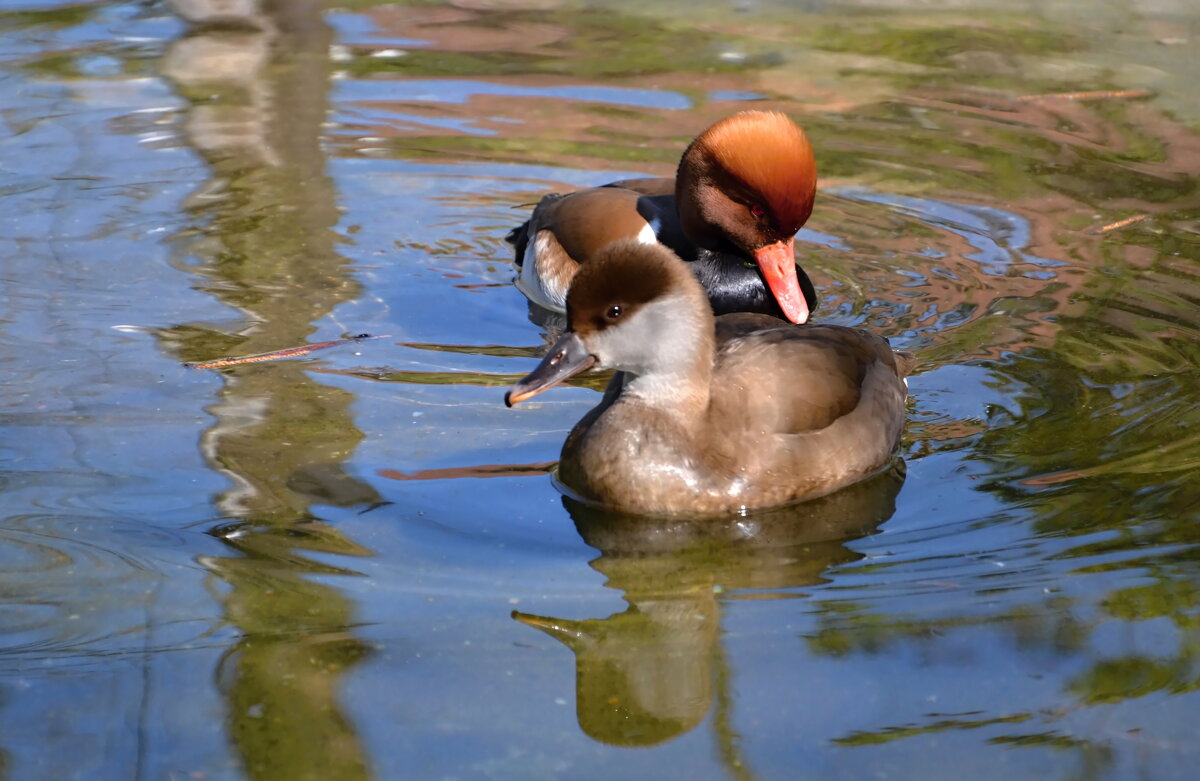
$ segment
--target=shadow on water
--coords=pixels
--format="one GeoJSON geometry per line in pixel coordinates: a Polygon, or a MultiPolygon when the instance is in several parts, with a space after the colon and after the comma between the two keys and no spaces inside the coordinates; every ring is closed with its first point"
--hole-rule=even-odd
{"type": "Polygon", "coordinates": [[[823,574],[833,566],[861,558],[844,543],[874,531],[894,514],[896,497],[904,481],[904,465],[899,462],[880,475],[819,500],[720,521],[671,520],[618,514],[564,496],[564,503],[583,541],[601,552],[589,565],[606,577],[606,587],[620,591],[629,608],[603,619],[563,619],[513,611],[513,618],[562,642],[576,655],[576,715],[582,731],[598,741],[620,746],[649,746],[675,738],[699,725],[717,703],[713,726],[725,762],[738,778],[746,772],[732,725],[732,669],[721,646],[720,614],[726,588],[736,590],[735,599],[803,597],[793,590],[824,582],[823,574]]]}

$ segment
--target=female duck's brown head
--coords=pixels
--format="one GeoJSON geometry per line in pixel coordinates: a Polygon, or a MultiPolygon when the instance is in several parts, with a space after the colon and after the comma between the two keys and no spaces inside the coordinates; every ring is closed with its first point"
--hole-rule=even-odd
{"type": "Polygon", "coordinates": [[[804,132],[785,115],[775,112],[749,111],[736,114],[711,126],[693,141],[682,156],[676,179],[676,200],[682,227],[692,242],[714,252],[728,252],[754,259],[785,315],[794,322],[806,322],[809,308],[800,289],[795,268],[794,236],[811,214],[816,190],[816,167],[812,148],[804,132]]]}
{"type": "Polygon", "coordinates": [[[664,393],[674,384],[673,379],[682,373],[706,375],[713,347],[713,316],[702,287],[685,265],[669,250],[659,245],[644,245],[631,239],[612,244],[581,268],[573,280],[567,299],[568,329],[539,367],[505,396],[509,407],[592,367],[623,370],[634,378],[644,378],[638,386],[653,388],[661,383],[664,393]]]}

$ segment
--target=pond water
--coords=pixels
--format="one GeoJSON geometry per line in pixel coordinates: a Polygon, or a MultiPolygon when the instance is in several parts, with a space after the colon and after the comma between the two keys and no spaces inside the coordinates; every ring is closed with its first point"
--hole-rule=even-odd
{"type": "Polygon", "coordinates": [[[666,3],[470,0],[452,3],[65,2],[11,0],[0,5],[0,454],[0,779],[398,779],[1193,778],[1200,755],[1200,187],[1200,14],[1192,1],[666,3]],[[548,477],[568,428],[599,398],[596,381],[554,391],[509,411],[502,389],[532,367],[547,338],[515,288],[506,233],[542,193],[634,175],[670,175],[686,141],[714,120],[751,105],[785,110],[810,132],[821,173],[818,207],[796,245],[822,296],[816,320],[864,326],[919,356],[900,468],[820,502],[703,526],[614,517],[566,504],[548,477]],[[184,363],[290,348],[360,333],[385,336],[289,359],[195,371],[184,363]]]}

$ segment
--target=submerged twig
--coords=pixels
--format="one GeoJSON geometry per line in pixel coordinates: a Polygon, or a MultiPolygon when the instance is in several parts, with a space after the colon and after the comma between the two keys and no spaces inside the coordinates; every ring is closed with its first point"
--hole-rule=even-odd
{"type": "Polygon", "coordinates": [[[1020,96],[1018,99],[1022,101],[1049,100],[1061,100],[1084,101],[1106,99],[1124,99],[1148,97],[1152,94],[1149,90],[1141,89],[1128,89],[1124,90],[1071,92],[1061,93],[1032,94],[1020,96]]]}
{"type": "Polygon", "coordinates": [[[304,356],[316,351],[351,343],[374,339],[390,338],[388,335],[373,336],[365,333],[342,339],[316,343],[251,355],[227,357],[201,362],[184,363],[185,367],[193,369],[213,369],[252,363],[300,357],[304,356]]]}
{"type": "Polygon", "coordinates": [[[1102,234],[1121,229],[1145,220],[1150,215],[1146,214],[1139,214],[1099,227],[1088,232],[1095,234],[1102,234]]]}
{"type": "Polygon", "coordinates": [[[551,461],[522,464],[491,464],[418,470],[410,473],[394,469],[381,469],[376,472],[381,477],[401,481],[472,478],[519,477],[550,473],[558,462],[551,461]]]}

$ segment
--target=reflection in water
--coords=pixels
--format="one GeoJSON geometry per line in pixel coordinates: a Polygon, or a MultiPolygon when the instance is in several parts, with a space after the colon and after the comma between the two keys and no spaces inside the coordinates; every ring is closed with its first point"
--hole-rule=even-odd
{"type": "MultiPolygon", "coordinates": [[[[211,530],[231,548],[230,557],[205,557],[201,562],[231,587],[221,596],[226,618],[243,636],[227,653],[218,677],[228,705],[229,734],[251,779],[367,779],[368,763],[354,727],[337,702],[342,674],[367,656],[367,647],[353,635],[354,604],[336,588],[311,578],[316,574],[354,575],[353,570],[312,560],[305,552],[360,557],[371,553],[312,515],[312,504],[373,507],[381,502],[372,487],[348,475],[341,464],[362,438],[349,415],[350,395],[318,384],[294,361],[225,369],[221,400],[210,411],[218,421],[202,438],[209,464],[234,482],[218,503],[236,521],[211,530]]],[[[303,342],[314,331],[312,322],[361,292],[334,248],[335,196],[319,146],[329,80],[327,53],[332,38],[319,2],[236,3],[178,0],[173,5],[194,26],[170,46],[162,70],[191,102],[186,121],[187,138],[211,166],[211,178],[190,200],[198,231],[178,243],[177,254],[213,295],[242,313],[246,324],[235,338],[205,326],[176,327],[161,336],[181,357],[195,362],[229,352],[256,353],[303,342]]]]}
{"type": "MultiPolygon", "coordinates": [[[[720,606],[726,592],[757,592],[753,598],[796,596],[791,590],[823,582],[822,574],[832,566],[859,558],[843,543],[871,532],[891,516],[904,478],[904,465],[898,462],[882,474],[827,497],[794,506],[758,512],[724,521],[667,520],[617,514],[564,497],[564,501],[583,540],[602,552],[590,565],[608,578],[606,586],[622,591],[629,606],[624,612],[601,619],[571,620],[514,612],[514,618],[539,629],[568,646],[576,656],[576,706],[579,726],[594,739],[620,746],[645,746],[664,742],[696,727],[717,701],[719,710],[733,707],[730,670],[720,642],[720,606]]],[[[728,712],[717,713],[717,737],[730,767],[740,766],[728,712]]]]}
{"type": "Polygon", "coordinates": [[[251,779],[363,779],[371,777],[355,727],[338,705],[341,676],[368,655],[368,647],[351,632],[355,606],[335,589],[312,580],[314,574],[353,574],[335,567],[321,567],[302,555],[304,551],[366,556],[370,552],[354,548],[323,524],[290,526],[285,533],[227,528],[213,530],[244,557],[206,558],[201,562],[233,588],[223,599],[226,618],[244,634],[228,651],[216,676],[228,706],[230,736],[251,779]]]}

